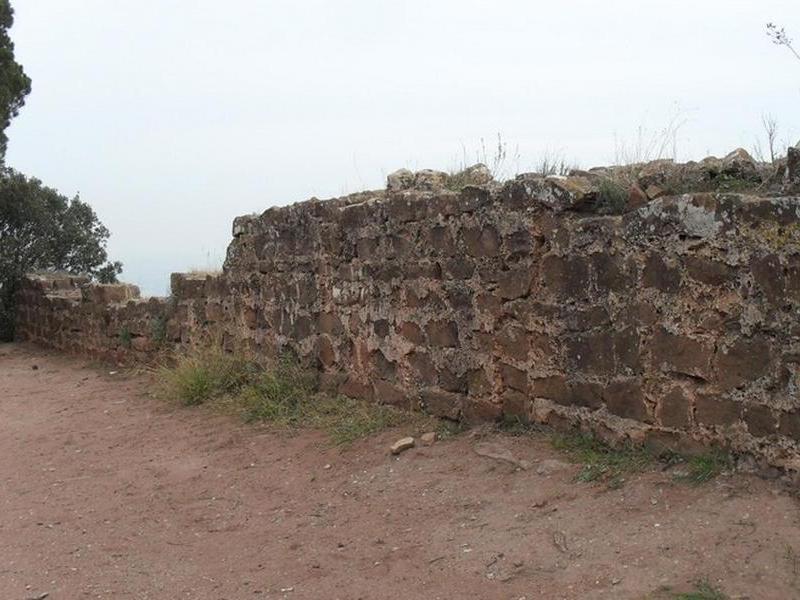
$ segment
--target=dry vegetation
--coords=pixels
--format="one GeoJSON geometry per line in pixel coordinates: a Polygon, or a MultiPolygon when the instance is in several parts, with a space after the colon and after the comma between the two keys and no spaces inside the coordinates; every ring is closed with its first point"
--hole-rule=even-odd
{"type": "MultiPolygon", "coordinates": [[[[449,437],[462,429],[459,424],[388,406],[320,392],[314,374],[304,369],[289,355],[283,355],[266,367],[240,354],[228,353],[216,348],[195,350],[172,358],[155,370],[159,396],[186,406],[208,405],[239,416],[248,423],[267,423],[282,429],[310,428],[325,431],[335,444],[346,444],[390,428],[408,426],[420,431],[436,430],[440,437],[449,437]]],[[[585,432],[557,433],[545,428],[515,421],[498,424],[499,429],[511,435],[549,435],[553,447],[563,453],[570,461],[582,465],[575,481],[602,484],[610,488],[620,487],[629,475],[656,468],[673,469],[674,480],[695,484],[705,483],[733,467],[729,454],[717,449],[703,455],[683,456],[676,453],[657,453],[648,448],[634,445],[611,446],[585,432]]]]}
{"type": "Polygon", "coordinates": [[[250,423],[269,423],[281,428],[311,428],[325,431],[336,444],[348,443],[388,428],[406,425],[422,429],[436,427],[442,434],[449,426],[417,413],[401,410],[392,407],[319,392],[315,376],[300,367],[294,359],[287,355],[282,356],[266,367],[240,354],[227,353],[218,349],[203,349],[180,355],[156,368],[159,396],[190,406],[205,404],[236,414],[250,423]]]}

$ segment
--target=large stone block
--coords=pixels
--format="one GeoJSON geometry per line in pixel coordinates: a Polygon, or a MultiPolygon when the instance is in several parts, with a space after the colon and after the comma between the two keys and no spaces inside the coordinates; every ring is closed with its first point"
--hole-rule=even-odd
{"type": "Polygon", "coordinates": [[[531,391],[532,397],[543,398],[567,406],[580,406],[592,408],[599,408],[602,403],[602,386],[597,383],[577,380],[570,380],[562,375],[554,375],[533,380],[531,391]]]}
{"type": "Polygon", "coordinates": [[[435,320],[429,322],[426,327],[426,331],[429,342],[434,346],[441,347],[454,347],[459,345],[459,335],[458,326],[455,321],[447,321],[435,320]]]}
{"type": "Polygon", "coordinates": [[[442,256],[453,256],[456,252],[456,246],[451,232],[449,228],[445,226],[433,226],[427,232],[427,239],[430,249],[442,256]]]}
{"type": "Polygon", "coordinates": [[[796,441],[800,441],[800,411],[796,410],[795,411],[781,412],[779,414],[779,427],[778,432],[780,435],[788,437],[796,441]]]}
{"type": "Polygon", "coordinates": [[[670,264],[661,256],[657,254],[651,254],[646,257],[642,279],[642,285],[645,287],[655,288],[663,292],[670,293],[675,293],[679,290],[681,282],[681,276],[680,269],[676,266],[670,264]]]}
{"type": "Polygon", "coordinates": [[[116,303],[121,303],[140,298],[139,288],[137,286],[128,284],[95,284],[84,285],[81,290],[83,301],[101,305],[116,303]]]}
{"type": "Polygon", "coordinates": [[[188,298],[198,298],[204,296],[206,276],[197,276],[186,273],[172,273],[170,279],[171,294],[179,299],[188,298]]]}
{"type": "Polygon", "coordinates": [[[566,344],[568,359],[573,368],[580,372],[597,375],[611,375],[615,372],[614,349],[614,336],[612,332],[603,331],[593,334],[580,335],[570,338],[566,344]]]}
{"type": "Polygon", "coordinates": [[[500,371],[503,382],[505,386],[522,392],[526,392],[528,388],[527,372],[508,364],[500,363],[500,371]]]}
{"type": "Polygon", "coordinates": [[[530,340],[527,331],[518,325],[508,324],[500,331],[495,335],[495,341],[498,349],[501,355],[514,360],[523,362],[527,361],[530,348],[530,340]]]}
{"type": "Polygon", "coordinates": [[[343,330],[343,326],[340,318],[336,314],[328,312],[322,312],[317,315],[317,329],[319,333],[322,333],[337,336],[341,334],[343,330]]]}
{"type": "Polygon", "coordinates": [[[468,424],[473,424],[491,422],[499,420],[503,413],[503,405],[481,398],[468,398],[463,401],[462,416],[464,421],[468,424]]]}
{"type": "Polygon", "coordinates": [[[376,402],[383,404],[394,406],[407,410],[413,409],[413,401],[407,392],[398,386],[388,381],[379,379],[373,383],[373,396],[376,402]]]}
{"type": "Polygon", "coordinates": [[[606,253],[596,253],[591,255],[590,260],[595,276],[597,288],[601,293],[614,292],[621,292],[627,290],[630,282],[626,274],[620,258],[606,253]]]}
{"type": "Polygon", "coordinates": [[[216,302],[207,302],[205,308],[205,316],[206,320],[213,323],[218,322],[224,319],[225,313],[223,307],[220,303],[216,302]]]}
{"type": "Polygon", "coordinates": [[[438,384],[442,389],[451,392],[467,393],[467,380],[466,373],[460,371],[449,366],[445,366],[438,372],[438,384]]]}
{"type": "Polygon", "coordinates": [[[515,390],[509,389],[503,393],[501,398],[502,414],[511,419],[515,419],[526,424],[529,419],[529,408],[530,401],[526,395],[515,390]]]}
{"type": "Polygon", "coordinates": [[[492,386],[484,368],[479,368],[468,371],[466,375],[467,383],[467,390],[470,396],[477,397],[488,397],[492,391],[492,386]]]}
{"type": "Polygon", "coordinates": [[[443,273],[446,277],[454,279],[466,279],[471,278],[475,270],[475,265],[473,261],[465,257],[453,257],[443,262],[442,269],[443,273]]]}
{"type": "Polygon", "coordinates": [[[629,379],[627,380],[615,381],[607,385],[603,392],[603,399],[607,407],[610,412],[621,417],[650,423],[651,419],[644,397],[641,385],[641,381],[637,379],[629,379]]]}
{"type": "Polygon", "coordinates": [[[664,329],[658,329],[649,342],[652,364],[656,368],[666,372],[674,372],[707,380],[711,380],[711,368],[713,353],[712,346],[704,341],[683,335],[676,335],[664,329]]]}
{"type": "Polygon", "coordinates": [[[359,259],[367,261],[373,260],[375,258],[378,251],[379,243],[378,239],[372,238],[362,238],[356,241],[356,253],[359,259]]]}
{"type": "Polygon", "coordinates": [[[466,228],[462,231],[462,236],[468,253],[474,257],[494,257],[498,255],[500,251],[501,239],[496,229],[490,225],[482,226],[466,228]]]}
{"type": "Polygon", "coordinates": [[[688,256],[685,261],[687,272],[690,278],[702,283],[713,286],[722,286],[732,281],[734,277],[734,270],[729,266],[722,262],[704,257],[700,256],[688,256]]]}
{"type": "Polygon", "coordinates": [[[657,415],[659,423],[665,427],[680,429],[686,429],[690,426],[691,400],[687,395],[683,388],[675,386],[668,390],[658,401],[657,415]]]}
{"type": "Polygon", "coordinates": [[[778,433],[778,421],[775,411],[765,405],[746,405],[743,414],[743,418],[747,426],[749,432],[756,437],[764,437],[778,433]]]}
{"type": "Polygon", "coordinates": [[[373,399],[374,390],[372,385],[351,375],[339,387],[339,392],[345,396],[369,401],[373,399]]]}
{"type": "Polygon", "coordinates": [[[762,337],[749,338],[738,338],[730,345],[719,348],[715,358],[715,368],[719,385],[724,391],[742,387],[762,377],[769,375],[772,369],[770,344],[762,337]]]}
{"type": "Polygon", "coordinates": [[[421,401],[424,410],[432,415],[452,420],[460,420],[465,398],[463,395],[449,392],[434,388],[426,388],[421,391],[421,401]]]}
{"type": "Polygon", "coordinates": [[[541,275],[544,288],[548,290],[557,297],[569,299],[574,299],[586,297],[589,291],[590,278],[587,260],[581,256],[575,256],[563,257],[550,254],[543,257],[541,265],[541,275]]]}
{"type": "Polygon", "coordinates": [[[527,296],[530,290],[532,282],[536,272],[535,267],[527,265],[521,265],[503,272],[497,273],[498,295],[505,300],[511,300],[527,296]]]}
{"type": "Polygon", "coordinates": [[[406,358],[414,380],[423,385],[432,385],[436,383],[438,379],[436,368],[433,363],[429,354],[422,352],[412,352],[406,358]]]}
{"type": "Polygon", "coordinates": [[[729,426],[739,422],[742,410],[741,405],[732,399],[703,393],[698,395],[695,400],[695,418],[698,424],[709,426],[729,426]]]}
{"type": "Polygon", "coordinates": [[[521,229],[505,235],[503,241],[505,252],[512,257],[522,257],[529,256],[533,253],[535,246],[533,237],[529,231],[525,229],[521,229]]]}
{"type": "Polygon", "coordinates": [[[768,255],[757,258],[752,261],[750,266],[753,277],[763,292],[768,301],[773,304],[778,304],[782,302],[784,297],[784,270],[779,258],[773,254],[768,255]]]}
{"type": "Polygon", "coordinates": [[[421,345],[425,343],[425,334],[419,325],[414,322],[406,321],[397,325],[396,331],[399,335],[415,345],[421,345]]]}

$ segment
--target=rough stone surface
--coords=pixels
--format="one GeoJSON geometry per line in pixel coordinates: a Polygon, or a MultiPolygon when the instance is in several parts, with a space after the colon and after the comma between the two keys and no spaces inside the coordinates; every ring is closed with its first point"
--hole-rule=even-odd
{"type": "MultiPolygon", "coordinates": [[[[213,344],[267,359],[287,350],[314,369],[331,392],[423,410],[449,419],[474,421],[507,417],[562,427],[584,426],[615,442],[665,438],[701,443],[721,442],[780,466],[800,459],[800,325],[800,202],[796,197],[704,192],[641,198],[617,215],[595,214],[597,173],[561,178],[525,175],[506,183],[447,190],[445,173],[426,171],[392,173],[387,189],[325,201],[314,200],[237,218],[222,273],[172,275],[170,298],[141,299],[135,286],[97,286],[82,277],[29,275],[19,294],[17,328],[19,338],[66,351],[123,362],[152,359],[165,350],[213,344]]],[[[728,157],[681,165],[666,161],[640,171],[635,186],[673,189],[675,176],[703,187],[722,177],[755,178],[750,159],[738,151],[728,157]]],[[[787,171],[796,175],[797,153],[791,154],[787,171]]]]}

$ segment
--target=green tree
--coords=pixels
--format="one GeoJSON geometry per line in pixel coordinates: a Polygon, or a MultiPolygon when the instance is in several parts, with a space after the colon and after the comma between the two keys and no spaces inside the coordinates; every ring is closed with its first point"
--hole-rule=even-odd
{"type": "Polygon", "coordinates": [[[23,276],[30,271],[62,271],[88,274],[105,283],[114,282],[121,271],[121,262],[107,262],[106,242],[110,234],[90,206],[76,197],[71,200],[33,178],[29,178],[6,167],[0,174],[0,339],[7,340],[13,338],[15,303],[15,297],[23,276]]]}
{"type": "Polygon", "coordinates": [[[18,113],[24,104],[25,98],[31,91],[31,81],[24,71],[22,66],[16,62],[14,52],[14,45],[9,36],[8,31],[14,23],[14,13],[9,0],[0,0],[0,164],[4,164],[8,138],[5,133],[11,121],[18,113]]]}

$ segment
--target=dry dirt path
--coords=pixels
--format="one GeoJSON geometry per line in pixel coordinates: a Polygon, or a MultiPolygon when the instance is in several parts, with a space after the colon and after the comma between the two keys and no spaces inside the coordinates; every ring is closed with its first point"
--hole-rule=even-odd
{"type": "Polygon", "coordinates": [[[315,432],[286,435],[246,426],[200,409],[171,408],[147,396],[147,379],[122,375],[27,347],[0,345],[0,599],[84,599],[424,599],[555,599],[648,598],[663,585],[686,591],[692,581],[705,577],[733,598],[772,599],[800,598],[800,526],[797,500],[777,484],[743,476],[720,479],[699,488],[671,482],[668,473],[650,473],[634,477],[617,491],[572,481],[578,467],[563,464],[544,439],[490,435],[480,440],[466,435],[390,458],[385,449],[402,432],[388,432],[345,448],[332,448],[315,432]],[[507,449],[535,466],[523,471],[473,452],[478,443],[507,449]]]}

